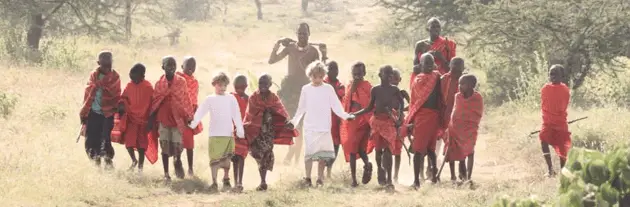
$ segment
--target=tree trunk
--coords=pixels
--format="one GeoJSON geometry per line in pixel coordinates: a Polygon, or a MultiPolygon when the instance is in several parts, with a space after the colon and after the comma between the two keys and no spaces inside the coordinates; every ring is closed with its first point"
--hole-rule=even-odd
{"type": "Polygon", "coordinates": [[[263,18],[262,10],[261,5],[261,4],[260,0],[255,0],[255,2],[257,9],[257,16],[258,20],[262,20],[263,18]]]}
{"type": "Polygon", "coordinates": [[[132,35],[132,13],[132,9],[131,4],[132,6],[132,0],[127,0],[126,2],[125,9],[126,13],[125,14],[125,33],[127,40],[130,40],[132,35]]]}
{"type": "Polygon", "coordinates": [[[43,14],[39,13],[37,13],[30,16],[31,20],[30,24],[31,24],[27,33],[27,46],[31,49],[36,51],[39,50],[40,42],[41,38],[42,38],[45,21],[43,17],[43,14]]]}

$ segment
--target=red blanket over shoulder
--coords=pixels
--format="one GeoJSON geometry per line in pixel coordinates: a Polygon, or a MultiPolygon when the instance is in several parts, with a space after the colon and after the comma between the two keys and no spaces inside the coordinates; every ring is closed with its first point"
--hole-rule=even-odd
{"type": "Polygon", "coordinates": [[[244,127],[246,139],[251,143],[256,138],[260,132],[260,129],[262,125],[262,114],[265,109],[271,109],[274,129],[275,133],[274,144],[285,145],[293,145],[293,137],[299,136],[299,132],[295,129],[290,129],[286,128],[286,123],[288,119],[288,114],[280,99],[276,94],[271,92],[264,101],[259,91],[256,91],[250,96],[246,114],[244,120],[244,127]]]}

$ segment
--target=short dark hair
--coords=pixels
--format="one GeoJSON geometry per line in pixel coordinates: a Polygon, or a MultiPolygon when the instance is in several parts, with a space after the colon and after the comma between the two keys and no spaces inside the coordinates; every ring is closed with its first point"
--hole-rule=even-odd
{"type": "Polygon", "coordinates": [[[471,85],[472,83],[473,88],[476,87],[477,83],[477,79],[475,75],[471,74],[466,74],[462,76],[461,75],[460,82],[466,80],[466,81],[470,81],[471,85]]]}
{"type": "Polygon", "coordinates": [[[298,29],[299,30],[301,28],[306,28],[307,31],[310,35],[310,26],[305,22],[303,22],[299,24],[298,29]]]}
{"type": "Polygon", "coordinates": [[[139,74],[144,75],[146,72],[146,67],[141,63],[137,63],[133,65],[130,71],[130,73],[137,74],[139,74]]]}
{"type": "Polygon", "coordinates": [[[363,73],[366,74],[366,67],[364,63],[360,61],[356,62],[355,64],[353,64],[352,68],[359,67],[360,67],[363,73]]]}
{"type": "Polygon", "coordinates": [[[333,60],[334,61],[330,61],[327,63],[327,67],[329,70],[333,68],[337,70],[338,72],[338,64],[337,62],[333,60]]]}

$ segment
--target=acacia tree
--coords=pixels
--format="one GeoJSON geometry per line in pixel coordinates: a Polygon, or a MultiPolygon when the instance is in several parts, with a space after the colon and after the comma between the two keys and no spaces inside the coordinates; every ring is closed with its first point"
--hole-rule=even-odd
{"type": "Polygon", "coordinates": [[[28,50],[38,52],[40,48],[40,42],[44,36],[59,36],[84,34],[100,38],[109,37],[115,40],[123,40],[131,38],[132,22],[142,19],[147,19],[155,23],[167,23],[166,16],[162,11],[160,1],[154,0],[100,0],[96,1],[72,0],[0,0],[0,12],[6,18],[2,20],[4,25],[3,29],[16,37],[4,37],[17,41],[22,41],[28,50]],[[24,32],[26,37],[21,40],[24,32]]]}
{"type": "MultiPolygon", "coordinates": [[[[566,69],[567,78],[564,83],[571,83],[574,90],[582,86],[587,76],[599,73],[614,73],[617,65],[617,57],[626,55],[629,44],[630,34],[630,26],[627,22],[630,17],[630,3],[626,0],[578,0],[574,1],[558,0],[531,0],[527,1],[509,0],[499,0],[492,4],[473,3],[467,9],[470,22],[469,31],[472,36],[468,43],[473,54],[489,53],[498,58],[506,60],[504,67],[512,67],[522,61],[535,59],[537,54],[542,54],[549,64],[563,64],[566,69]]],[[[533,67],[531,73],[539,73],[547,71],[536,71],[533,67]]]]}
{"type": "MultiPolygon", "coordinates": [[[[395,18],[395,24],[401,28],[405,28],[413,30],[424,29],[427,20],[432,17],[437,17],[448,25],[448,27],[442,27],[445,33],[461,31],[464,28],[460,26],[470,23],[466,12],[466,6],[471,4],[473,0],[441,0],[437,1],[433,0],[428,1],[422,0],[378,0],[377,4],[389,10],[395,18]]],[[[485,4],[489,4],[495,0],[481,0],[480,3],[485,4]]]]}

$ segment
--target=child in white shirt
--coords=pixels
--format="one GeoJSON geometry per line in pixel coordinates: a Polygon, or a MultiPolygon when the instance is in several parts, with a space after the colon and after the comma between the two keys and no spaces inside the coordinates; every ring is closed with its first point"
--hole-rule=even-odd
{"type": "Polygon", "coordinates": [[[354,118],[355,117],[345,112],[332,86],[323,82],[324,77],[327,73],[325,64],[316,60],[307,67],[307,74],[312,82],[302,87],[301,93],[297,110],[294,117],[291,121],[291,125],[296,126],[304,115],[303,132],[305,151],[305,160],[306,176],[304,179],[306,186],[312,186],[311,175],[312,165],[313,161],[319,161],[317,185],[323,185],[324,169],[327,162],[335,158],[334,146],[331,131],[331,109],[336,115],[345,120],[354,118]]]}
{"type": "Polygon", "coordinates": [[[221,72],[213,77],[212,84],[215,89],[215,94],[206,97],[203,103],[199,106],[189,127],[194,128],[199,124],[206,114],[210,113],[209,134],[209,153],[213,184],[210,186],[211,190],[218,190],[217,180],[217,176],[219,168],[224,168],[223,188],[227,189],[231,188],[229,176],[230,162],[231,158],[234,154],[235,144],[232,134],[235,126],[237,137],[244,138],[244,131],[238,103],[234,96],[225,93],[229,80],[228,76],[225,73],[221,72]]]}

